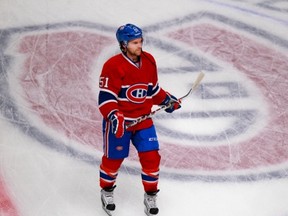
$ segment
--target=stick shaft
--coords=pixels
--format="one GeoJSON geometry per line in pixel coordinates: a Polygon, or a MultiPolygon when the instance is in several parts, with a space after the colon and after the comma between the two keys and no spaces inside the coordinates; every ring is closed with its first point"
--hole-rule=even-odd
{"type": "MultiPolygon", "coordinates": [[[[160,111],[169,107],[171,105],[164,105],[148,114],[142,116],[137,119],[131,123],[126,125],[126,129],[135,125],[151,117],[156,113],[160,111]]],[[[200,72],[188,93],[183,96],[179,98],[178,97],[178,101],[180,101],[185,98],[189,96],[191,94],[197,89],[205,75],[203,72],[200,72]]]]}

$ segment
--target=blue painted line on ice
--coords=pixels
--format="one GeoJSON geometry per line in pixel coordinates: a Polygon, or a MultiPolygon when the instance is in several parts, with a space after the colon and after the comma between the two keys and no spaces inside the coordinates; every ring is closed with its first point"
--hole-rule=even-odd
{"type": "Polygon", "coordinates": [[[276,4],[280,2],[280,3],[283,2],[287,2],[287,0],[272,0],[268,1],[263,1],[259,3],[256,4],[260,6],[260,7],[267,8],[267,9],[279,12],[286,13],[288,12],[288,8],[279,7],[275,6],[272,5],[275,4],[276,4]]]}
{"type": "Polygon", "coordinates": [[[231,9],[235,9],[241,11],[251,14],[257,15],[257,16],[270,19],[271,20],[284,24],[284,25],[288,25],[288,21],[268,15],[250,9],[244,8],[237,6],[226,3],[221,2],[213,0],[204,0],[204,1],[215,4],[216,5],[224,6],[231,9]]]}

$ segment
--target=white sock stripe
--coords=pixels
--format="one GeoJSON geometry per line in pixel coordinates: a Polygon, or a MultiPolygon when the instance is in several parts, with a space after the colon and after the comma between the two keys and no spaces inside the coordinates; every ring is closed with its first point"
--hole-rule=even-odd
{"type": "Polygon", "coordinates": [[[151,175],[155,176],[159,175],[159,171],[155,172],[151,172],[149,173],[142,171],[143,176],[144,175],[151,176],[151,175]]]}
{"type": "Polygon", "coordinates": [[[153,184],[158,182],[158,178],[157,180],[151,181],[146,180],[142,180],[142,182],[149,183],[153,184]]]}
{"type": "Polygon", "coordinates": [[[117,176],[118,174],[118,172],[113,172],[115,173],[112,172],[108,173],[106,172],[102,169],[100,169],[100,172],[105,173],[103,174],[117,176]]]}

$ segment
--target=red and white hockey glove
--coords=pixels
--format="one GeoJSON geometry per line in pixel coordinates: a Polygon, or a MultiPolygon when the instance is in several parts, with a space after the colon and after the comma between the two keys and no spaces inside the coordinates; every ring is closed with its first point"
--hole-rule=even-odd
{"type": "Polygon", "coordinates": [[[165,99],[160,105],[164,105],[169,107],[164,110],[168,113],[171,113],[176,110],[181,108],[181,104],[180,106],[181,101],[176,98],[176,97],[172,95],[167,92],[167,95],[165,99]]]}
{"type": "Polygon", "coordinates": [[[125,127],[124,122],[125,122],[123,113],[119,111],[116,111],[109,115],[109,120],[111,124],[111,128],[112,132],[116,137],[116,138],[120,138],[124,135],[125,127]]]}

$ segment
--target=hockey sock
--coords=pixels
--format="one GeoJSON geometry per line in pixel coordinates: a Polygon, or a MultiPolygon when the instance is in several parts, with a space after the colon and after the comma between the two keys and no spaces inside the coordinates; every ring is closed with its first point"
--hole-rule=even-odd
{"type": "Polygon", "coordinates": [[[140,162],[142,166],[142,171],[141,178],[142,176],[142,181],[144,188],[145,192],[153,192],[158,190],[158,189],[159,169],[161,157],[158,152],[159,151],[151,151],[147,152],[143,152],[139,153],[140,162]]]}
{"type": "Polygon", "coordinates": [[[100,187],[105,189],[106,188],[112,188],[114,185],[118,174],[118,170],[120,167],[124,159],[110,159],[105,156],[102,157],[102,162],[100,166],[100,187]]]}

